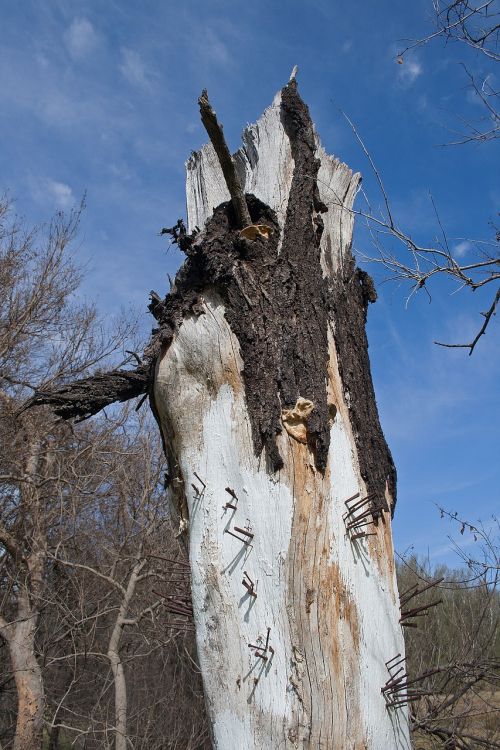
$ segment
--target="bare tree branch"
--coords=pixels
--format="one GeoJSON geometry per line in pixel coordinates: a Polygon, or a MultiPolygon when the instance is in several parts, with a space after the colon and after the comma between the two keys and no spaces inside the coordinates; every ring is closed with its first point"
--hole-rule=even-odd
{"type": "Polygon", "coordinates": [[[461,42],[479,51],[494,61],[500,61],[500,56],[497,51],[498,36],[500,28],[498,21],[500,14],[495,8],[497,4],[495,0],[488,0],[479,4],[475,4],[469,0],[449,0],[443,4],[438,0],[433,0],[433,6],[435,15],[436,31],[424,37],[414,40],[398,54],[398,58],[403,59],[405,54],[414,48],[422,46],[439,37],[443,37],[447,40],[461,42]]]}
{"type": "Polygon", "coordinates": [[[483,324],[473,340],[467,344],[447,344],[442,342],[434,341],[437,345],[448,348],[469,348],[469,357],[473,352],[475,347],[480,339],[484,334],[492,316],[496,314],[496,308],[500,299],[500,286],[497,291],[490,307],[485,313],[481,313],[485,319],[483,324]]]}
{"type": "Polygon", "coordinates": [[[406,303],[420,290],[424,290],[431,300],[428,282],[437,277],[443,277],[459,283],[458,289],[466,288],[473,292],[490,284],[497,285],[488,310],[481,314],[485,317],[483,323],[471,342],[456,344],[435,343],[441,346],[469,348],[469,355],[473,352],[478,342],[485,333],[495,314],[500,297],[500,251],[498,247],[498,235],[494,241],[467,240],[471,252],[475,253],[478,259],[473,262],[460,263],[452,249],[432,196],[429,197],[444,241],[426,246],[421,245],[397,225],[381,175],[370,153],[353,122],[342,112],[369,162],[382,194],[385,206],[385,214],[374,215],[368,203],[368,211],[346,208],[341,197],[335,194],[327,184],[323,183],[324,187],[332,192],[332,205],[364,219],[367,228],[377,251],[376,257],[359,253],[364,260],[382,265],[391,274],[387,279],[411,282],[411,289],[406,303]],[[387,238],[394,238],[409,254],[411,259],[402,258],[387,248],[387,238]]]}

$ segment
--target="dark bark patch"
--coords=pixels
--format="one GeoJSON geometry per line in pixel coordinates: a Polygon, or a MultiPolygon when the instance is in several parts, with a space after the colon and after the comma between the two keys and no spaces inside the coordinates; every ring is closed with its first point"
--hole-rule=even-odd
{"type": "Polygon", "coordinates": [[[393,501],[392,512],[396,501],[396,471],[392,457],[381,428],[372,381],[365,327],[368,303],[375,301],[376,295],[372,279],[368,274],[355,266],[354,259],[350,253],[345,260],[343,268],[331,282],[330,309],[334,330],[334,337],[341,380],[349,409],[361,474],[369,492],[375,492],[375,499],[372,504],[376,515],[387,508],[385,497],[386,484],[393,501]]]}
{"type": "Polygon", "coordinates": [[[314,409],[308,419],[307,444],[314,453],[317,467],[323,473],[326,466],[330,435],[326,385],[327,380],[328,352],[327,282],[323,277],[320,260],[320,243],[323,226],[320,213],[327,208],[320,202],[316,179],[321,162],[315,157],[316,146],[312,123],[308,109],[298,94],[295,81],[291,81],[282,91],[281,116],[284,129],[290,141],[294,165],[294,170],[288,203],[278,270],[283,311],[281,355],[280,390],[285,407],[293,407],[299,395],[314,402],[314,409]]]}
{"type": "Polygon", "coordinates": [[[255,450],[259,456],[265,446],[273,470],[280,469],[283,463],[276,446],[276,434],[281,431],[279,389],[280,355],[280,324],[282,317],[279,307],[276,267],[278,256],[279,228],[274,212],[251,194],[246,199],[253,224],[265,224],[271,228],[269,240],[259,236],[250,242],[242,238],[230,202],[221,204],[207,223],[202,236],[189,247],[186,261],[177,274],[173,289],[162,304],[159,331],[163,346],[167,348],[184,317],[191,314],[202,298],[204,290],[213,289],[224,301],[226,319],[238,339],[244,365],[243,376],[255,450]]]}
{"type": "Polygon", "coordinates": [[[320,163],[315,157],[315,139],[309,112],[292,82],[282,90],[282,122],[290,141],[295,165],[290,192],[281,248],[278,255],[279,227],[274,212],[252,195],[246,196],[252,222],[271,227],[269,240],[261,237],[248,241],[241,237],[231,203],[224,203],[215,210],[202,235],[186,247],[187,260],[176,276],[174,289],[160,306],[155,300],[154,311],[160,319],[160,336],[164,346],[168,346],[183,318],[195,313],[203,291],[211,287],[223,298],[227,322],[238,339],[244,365],[243,376],[255,450],[259,456],[264,446],[273,470],[281,469],[283,462],[276,445],[276,435],[282,430],[281,415],[283,409],[294,407],[299,397],[313,401],[314,408],[307,421],[307,440],[319,471],[325,471],[329,444],[329,420],[326,389],[328,356],[327,335],[328,318],[327,284],[322,275],[320,260],[321,219],[319,214],[326,209],[319,200],[316,179],[320,163]]]}

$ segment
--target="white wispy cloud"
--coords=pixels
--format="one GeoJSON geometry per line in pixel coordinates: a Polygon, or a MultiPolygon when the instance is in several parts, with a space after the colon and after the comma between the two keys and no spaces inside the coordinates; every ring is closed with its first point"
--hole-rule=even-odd
{"type": "Polygon", "coordinates": [[[461,258],[465,256],[472,248],[472,243],[467,240],[464,240],[459,242],[453,246],[453,253],[457,258],[461,258]]]}
{"type": "Polygon", "coordinates": [[[74,206],[75,202],[75,197],[72,189],[68,184],[49,178],[30,179],[31,195],[38,204],[59,209],[66,210],[74,206]]]}
{"type": "Polygon", "coordinates": [[[46,187],[49,193],[52,197],[57,208],[67,209],[73,206],[75,202],[73,191],[71,187],[65,183],[56,181],[51,179],[46,179],[46,187]]]}
{"type": "Polygon", "coordinates": [[[208,27],[205,32],[205,39],[204,44],[206,56],[213,62],[221,64],[230,63],[231,57],[227,45],[222,40],[218,33],[208,27]]]}
{"type": "Polygon", "coordinates": [[[69,52],[74,59],[83,59],[91,52],[96,45],[98,38],[96,33],[90,21],[84,18],[75,18],[64,34],[64,39],[69,52]]]}
{"type": "Polygon", "coordinates": [[[423,68],[417,57],[406,57],[403,58],[403,62],[398,67],[398,76],[401,83],[405,85],[412,85],[418,77],[422,74],[423,68]]]}
{"type": "Polygon", "coordinates": [[[122,48],[121,53],[122,57],[122,61],[119,67],[122,74],[128,81],[132,85],[148,90],[151,88],[151,77],[141,56],[137,51],[127,48],[122,48]]]}

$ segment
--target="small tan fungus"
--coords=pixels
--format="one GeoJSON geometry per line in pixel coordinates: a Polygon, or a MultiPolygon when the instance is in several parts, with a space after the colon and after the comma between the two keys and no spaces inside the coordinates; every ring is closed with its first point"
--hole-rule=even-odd
{"type": "Polygon", "coordinates": [[[241,236],[247,239],[252,240],[259,236],[263,237],[267,240],[269,238],[272,228],[264,224],[253,224],[243,228],[240,232],[241,236]]]}
{"type": "Polygon", "coordinates": [[[307,443],[307,418],[314,408],[313,401],[299,397],[294,408],[290,409],[286,409],[282,411],[282,421],[288,433],[299,442],[303,443],[307,443]]]}

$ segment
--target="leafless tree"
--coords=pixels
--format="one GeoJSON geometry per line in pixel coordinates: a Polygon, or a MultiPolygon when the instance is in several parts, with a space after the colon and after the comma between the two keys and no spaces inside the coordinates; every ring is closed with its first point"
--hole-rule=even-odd
{"type": "MultiPolygon", "coordinates": [[[[61,656],[47,657],[48,666],[60,660],[95,659],[108,662],[114,699],[114,716],[110,726],[103,725],[99,731],[113,733],[115,750],[125,750],[129,745],[127,726],[128,713],[126,663],[129,659],[123,658],[124,634],[127,629],[138,629],[144,619],[148,618],[155,624],[158,610],[165,607],[165,599],[154,594],[152,584],[167,580],[159,553],[164,545],[165,526],[168,522],[168,506],[165,501],[162,480],[165,469],[158,438],[152,435],[141,419],[134,429],[125,409],[113,420],[113,430],[108,432],[104,440],[87,460],[88,471],[106,468],[101,477],[103,485],[84,514],[79,513],[74,533],[59,542],[49,559],[84,575],[80,587],[85,597],[85,608],[94,608],[93,619],[101,631],[100,642],[94,642],[92,648],[71,650],[61,656]],[[104,648],[102,630],[108,632],[104,648]],[[97,540],[99,547],[98,553],[92,549],[97,540]],[[95,577],[94,586],[86,580],[95,577]]],[[[146,639],[142,644],[137,643],[133,653],[135,661],[142,656],[142,646],[148,651],[159,648],[157,642],[146,639]]],[[[97,726],[91,726],[88,732],[96,733],[97,726]]],[[[55,715],[51,726],[57,725],[58,719],[55,715]]],[[[107,680],[103,691],[109,690],[107,680]]],[[[57,708],[63,710],[62,702],[57,708]]]]}
{"type": "Polygon", "coordinates": [[[416,48],[421,47],[437,40],[444,40],[445,44],[457,43],[468,48],[477,54],[490,68],[475,74],[471,73],[467,65],[462,63],[468,82],[468,87],[482,107],[482,115],[479,121],[475,122],[459,117],[463,127],[453,140],[445,145],[458,145],[470,142],[484,143],[500,138],[500,113],[498,109],[498,99],[499,93],[495,86],[494,64],[500,62],[500,56],[498,46],[500,30],[500,7],[497,0],[476,3],[469,0],[449,0],[443,3],[438,0],[433,0],[433,19],[435,31],[423,37],[411,40],[396,58],[399,64],[404,65],[406,55],[416,48]]]}
{"type": "Polygon", "coordinates": [[[49,547],[45,590],[36,638],[37,656],[42,668],[45,691],[45,727],[53,750],[70,742],[76,747],[95,748],[200,748],[208,736],[195,657],[189,602],[189,584],[185,554],[171,531],[163,481],[164,461],[158,439],[143,414],[138,420],[130,408],[118,410],[106,418],[81,425],[73,434],[73,448],[82,458],[74,464],[70,493],[80,500],[66,508],[55,542],[49,547]]]}
{"type": "Polygon", "coordinates": [[[70,741],[81,747],[189,748],[193,750],[206,746],[208,735],[190,617],[188,567],[178,542],[165,530],[168,514],[163,479],[164,465],[160,440],[144,417],[134,418],[132,409],[115,409],[101,419],[75,427],[56,418],[50,409],[23,410],[20,405],[31,392],[49,389],[93,371],[114,356],[134,334],[134,325],[120,320],[109,334],[101,322],[94,307],[74,302],[81,276],[72,251],[82,209],[65,216],[59,213],[49,226],[29,230],[17,219],[7,198],[0,202],[0,632],[2,676],[0,683],[0,746],[22,750],[41,747],[43,733],[50,750],[57,750],[70,741]],[[127,679],[133,681],[127,695],[127,679]]]}
{"type": "Polygon", "coordinates": [[[455,748],[459,750],[500,747],[498,688],[499,605],[498,524],[494,518],[487,527],[479,523],[473,524],[440,507],[441,516],[454,524],[465,542],[461,544],[450,537],[450,543],[467,567],[454,570],[441,566],[432,569],[428,562],[419,562],[415,557],[406,559],[399,565],[398,580],[401,593],[402,624],[405,630],[407,652],[406,675],[396,687],[396,696],[409,698],[415,744],[416,748],[455,748]]]}
{"type": "Polygon", "coordinates": [[[68,446],[71,429],[54,418],[50,412],[28,413],[19,410],[23,397],[37,388],[46,388],[94,368],[120,348],[129,326],[121,324],[109,338],[101,326],[94,308],[73,302],[72,297],[80,281],[80,274],[70,255],[70,244],[75,238],[81,211],[72,212],[66,217],[59,213],[48,227],[26,230],[13,214],[8,199],[3,199],[0,203],[0,429],[2,441],[0,459],[0,636],[7,643],[18,696],[17,719],[14,743],[15,750],[31,749],[40,745],[43,725],[44,695],[42,675],[35,651],[35,636],[42,606],[48,550],[57,533],[68,497],[67,488],[75,458],[68,446]]]}

